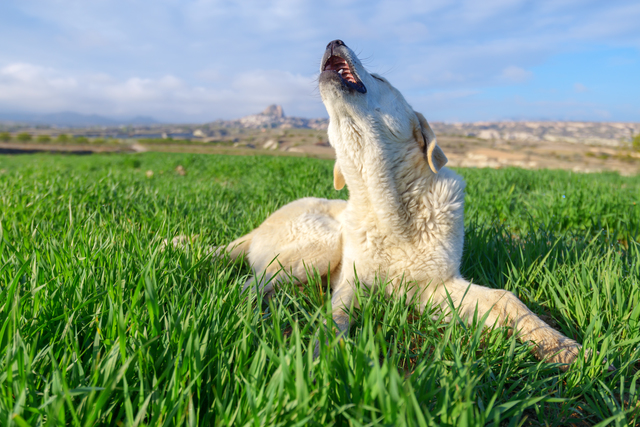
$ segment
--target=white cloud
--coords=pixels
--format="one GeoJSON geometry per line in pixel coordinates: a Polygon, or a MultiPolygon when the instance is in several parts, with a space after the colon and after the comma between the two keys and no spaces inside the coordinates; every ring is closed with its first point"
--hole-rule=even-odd
{"type": "Polygon", "coordinates": [[[573,86],[575,92],[578,93],[583,93],[588,91],[587,87],[580,83],[575,83],[573,86]]]}
{"type": "MultiPolygon", "coordinates": [[[[0,63],[26,66],[13,75],[7,69],[1,78],[13,78],[11,86],[1,82],[0,108],[33,110],[80,104],[89,112],[142,109],[135,114],[157,114],[166,117],[229,117],[261,110],[264,102],[281,102],[289,114],[324,115],[313,81],[325,44],[339,37],[364,58],[366,66],[385,75],[405,94],[460,90],[481,90],[497,86],[521,89],[517,84],[532,80],[549,88],[567,86],[565,82],[554,86],[552,79],[561,74],[538,71],[547,60],[569,52],[579,52],[612,47],[640,47],[640,3],[634,0],[603,2],[579,0],[488,0],[483,2],[436,0],[329,0],[315,3],[302,0],[247,1],[217,0],[30,0],[6,0],[0,3],[0,63]],[[20,84],[21,78],[29,80],[32,85],[20,84]]],[[[572,73],[572,81],[587,79],[572,73]]],[[[587,96],[598,95],[592,89],[587,96]]]]}
{"type": "Polygon", "coordinates": [[[132,77],[120,80],[106,74],[86,74],[69,77],[57,70],[24,63],[14,63],[0,68],[0,108],[4,110],[43,112],[72,111],[117,116],[146,114],[167,121],[205,121],[220,118],[233,118],[261,111],[267,105],[276,103],[294,111],[305,110],[313,116],[323,115],[324,109],[319,99],[314,94],[315,78],[276,70],[254,70],[236,74],[219,87],[194,86],[173,75],[167,75],[157,78],[132,77]]]}
{"type": "Polygon", "coordinates": [[[502,80],[509,82],[516,83],[521,83],[526,81],[530,79],[533,75],[533,73],[522,68],[517,66],[512,65],[503,69],[500,76],[502,80]]]}

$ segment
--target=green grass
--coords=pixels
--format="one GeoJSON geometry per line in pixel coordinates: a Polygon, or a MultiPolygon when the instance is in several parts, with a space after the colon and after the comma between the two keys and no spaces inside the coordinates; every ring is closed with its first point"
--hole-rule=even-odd
{"type": "Polygon", "coordinates": [[[288,284],[268,303],[243,298],[238,291],[250,272],[246,262],[207,258],[206,247],[226,242],[251,230],[281,205],[304,196],[348,197],[332,190],[332,162],[313,159],[146,153],[142,155],[34,156],[0,157],[0,426],[61,425],[375,425],[632,425],[640,423],[640,179],[608,174],[584,175],[561,171],[459,169],[467,182],[465,251],[462,268],[465,276],[482,285],[510,289],[550,324],[600,354],[586,361],[579,361],[566,372],[535,360],[530,349],[501,329],[482,329],[482,318],[470,327],[459,321],[444,323],[431,309],[420,315],[409,301],[386,299],[383,292],[359,293],[361,307],[348,339],[321,345],[321,357],[312,361],[312,348],[328,313],[328,294],[310,271],[311,284],[301,291],[288,284]],[[202,235],[188,251],[160,250],[160,240],[180,234],[202,235]],[[604,357],[619,369],[607,373],[604,357]],[[185,166],[186,177],[173,171],[177,165],[185,166]]]}

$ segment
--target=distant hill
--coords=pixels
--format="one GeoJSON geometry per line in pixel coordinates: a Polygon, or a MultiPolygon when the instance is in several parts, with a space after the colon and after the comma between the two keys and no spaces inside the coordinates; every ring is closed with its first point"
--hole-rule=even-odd
{"type": "Polygon", "coordinates": [[[147,125],[156,124],[160,123],[151,117],[143,116],[138,116],[131,118],[110,118],[94,114],[88,115],[72,112],[62,112],[58,113],[44,114],[20,113],[0,113],[0,122],[18,123],[32,125],[46,125],[64,127],[112,126],[129,125],[147,125]]]}
{"type": "MultiPolygon", "coordinates": [[[[539,121],[504,121],[496,122],[456,123],[431,122],[431,126],[438,135],[464,136],[499,142],[528,143],[536,144],[543,142],[547,143],[564,142],[595,145],[618,146],[628,145],[635,135],[640,134],[640,123],[585,122],[539,121]]],[[[234,120],[219,120],[208,124],[213,127],[229,127],[255,129],[266,128],[307,128],[319,130],[327,130],[329,120],[325,118],[312,119],[297,117],[289,117],[285,115],[282,107],[278,105],[270,105],[261,113],[250,115],[234,120]]]]}
{"type": "MultiPolygon", "coordinates": [[[[43,125],[74,128],[89,128],[94,127],[117,128],[124,125],[152,127],[153,131],[145,132],[146,138],[160,138],[163,134],[187,138],[212,138],[219,137],[221,132],[228,136],[228,131],[221,131],[225,128],[248,129],[304,129],[327,130],[329,122],[329,118],[309,118],[286,116],[282,106],[273,104],[267,107],[261,112],[232,120],[221,120],[200,124],[175,124],[161,123],[150,117],[138,116],[131,118],[111,118],[93,114],[89,115],[71,112],[47,114],[12,113],[0,113],[0,123],[17,124],[30,126],[43,125]]],[[[534,145],[563,142],[601,146],[628,146],[636,135],[640,135],[640,123],[539,121],[506,121],[463,123],[434,122],[429,123],[437,135],[461,136],[491,141],[497,143],[530,144],[534,145]]],[[[143,133],[136,131],[136,135],[143,133]]]]}
{"type": "Polygon", "coordinates": [[[554,121],[503,121],[496,122],[454,123],[430,122],[431,126],[436,134],[464,136],[499,142],[506,142],[530,144],[562,142],[605,146],[622,146],[630,144],[634,136],[640,134],[640,123],[606,122],[576,122],[554,121]]]}
{"type": "Polygon", "coordinates": [[[257,114],[246,116],[236,120],[218,120],[210,123],[210,125],[218,127],[232,127],[253,129],[268,128],[280,128],[284,129],[291,128],[306,128],[310,129],[323,130],[327,129],[329,120],[325,118],[320,118],[312,119],[297,117],[290,117],[285,115],[282,106],[273,104],[269,106],[262,112],[257,114]]]}

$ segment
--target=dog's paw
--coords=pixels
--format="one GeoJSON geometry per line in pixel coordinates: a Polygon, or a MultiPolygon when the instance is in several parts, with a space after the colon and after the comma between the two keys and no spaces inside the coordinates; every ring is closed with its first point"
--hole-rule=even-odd
{"type": "MultiPolygon", "coordinates": [[[[546,358],[547,361],[553,363],[560,363],[567,367],[571,364],[575,362],[579,355],[580,350],[583,346],[573,341],[568,342],[559,343],[557,347],[551,350],[553,353],[546,358]]],[[[587,357],[586,353],[584,357],[587,357]]]]}
{"type": "MultiPolygon", "coordinates": [[[[594,355],[593,351],[591,349],[587,349],[584,353],[584,358],[587,363],[591,357],[597,357],[601,354],[600,353],[596,351],[594,355]]],[[[607,371],[609,372],[613,372],[617,370],[615,366],[614,365],[609,363],[606,357],[604,357],[602,361],[602,365],[606,365],[607,367],[607,371]]]]}
{"type": "Polygon", "coordinates": [[[188,249],[190,245],[192,245],[199,236],[200,235],[185,236],[187,235],[181,235],[175,237],[169,241],[169,239],[163,239],[160,246],[161,251],[164,251],[170,245],[175,249],[184,250],[188,249]]]}
{"type": "Polygon", "coordinates": [[[212,259],[221,258],[228,254],[229,250],[228,252],[226,245],[222,245],[220,246],[215,246],[209,247],[206,252],[208,256],[210,254],[212,259]]]}
{"type": "MultiPolygon", "coordinates": [[[[576,342],[570,339],[565,339],[546,349],[539,348],[538,351],[540,358],[548,362],[561,364],[561,369],[565,371],[576,361],[579,356],[582,346],[576,342]]],[[[587,363],[591,357],[596,357],[600,354],[597,351],[594,356],[593,350],[588,349],[584,351],[584,358],[587,363]]],[[[608,365],[607,370],[610,372],[617,370],[613,364],[609,364],[605,357],[602,363],[608,365]]]]}

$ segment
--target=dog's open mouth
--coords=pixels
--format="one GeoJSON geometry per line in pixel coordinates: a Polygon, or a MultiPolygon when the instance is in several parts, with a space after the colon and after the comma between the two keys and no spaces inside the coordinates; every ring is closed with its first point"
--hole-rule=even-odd
{"type": "Polygon", "coordinates": [[[340,56],[332,55],[327,60],[323,68],[323,72],[329,72],[334,71],[339,75],[343,84],[350,88],[362,93],[366,93],[366,89],[364,85],[352,70],[347,61],[340,56]]]}

